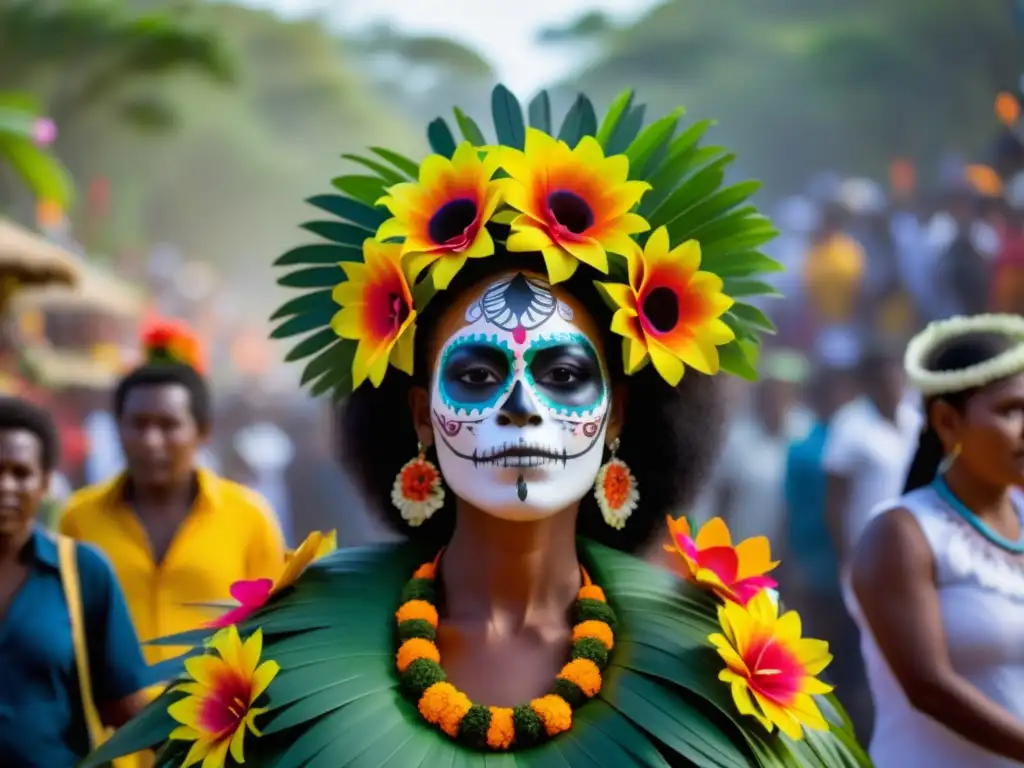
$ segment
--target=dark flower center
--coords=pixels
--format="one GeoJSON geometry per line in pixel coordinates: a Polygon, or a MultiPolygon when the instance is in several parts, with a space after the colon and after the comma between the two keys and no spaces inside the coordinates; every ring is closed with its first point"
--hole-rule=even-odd
{"type": "Polygon", "coordinates": [[[581,234],[594,224],[593,212],[587,202],[581,197],[572,192],[564,191],[555,191],[548,196],[548,207],[555,221],[573,234],[581,234]]]}
{"type": "Polygon", "coordinates": [[[666,287],[658,287],[651,291],[643,301],[642,311],[649,324],[658,332],[665,333],[672,330],[678,323],[680,316],[680,308],[678,298],[675,292],[666,287]]]}
{"type": "Polygon", "coordinates": [[[458,199],[449,202],[444,205],[434,214],[429,223],[428,234],[431,240],[435,243],[441,245],[461,237],[477,218],[477,204],[471,199],[458,199]]]}
{"type": "Polygon", "coordinates": [[[408,317],[410,313],[410,309],[404,298],[400,295],[395,293],[388,293],[388,304],[390,309],[388,319],[393,329],[398,330],[408,317]]]}

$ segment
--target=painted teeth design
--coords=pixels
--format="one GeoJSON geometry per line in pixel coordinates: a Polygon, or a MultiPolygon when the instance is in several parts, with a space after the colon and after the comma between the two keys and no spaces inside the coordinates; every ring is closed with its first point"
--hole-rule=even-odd
{"type": "Polygon", "coordinates": [[[569,456],[566,450],[554,451],[543,445],[520,442],[518,443],[506,443],[486,450],[482,453],[475,449],[469,458],[473,461],[475,467],[484,466],[498,466],[506,468],[532,468],[551,465],[560,465],[565,467],[569,456]]]}

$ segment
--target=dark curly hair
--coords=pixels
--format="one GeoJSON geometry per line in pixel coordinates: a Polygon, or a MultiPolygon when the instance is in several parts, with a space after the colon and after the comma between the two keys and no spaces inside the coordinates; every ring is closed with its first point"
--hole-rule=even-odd
{"type": "MultiPolygon", "coordinates": [[[[604,277],[591,268],[581,264],[572,278],[559,285],[580,302],[604,331],[605,353],[614,384],[627,385],[627,398],[618,456],[632,469],[640,490],[640,502],[622,531],[606,525],[592,493],[581,501],[577,528],[581,535],[624,551],[637,552],[648,542],[667,514],[685,510],[693,501],[718,454],[723,434],[723,406],[720,389],[711,378],[689,369],[676,389],[668,386],[649,365],[629,378],[622,373],[621,338],[609,330],[612,312],[601,299],[592,281],[604,277]]],[[[408,403],[410,387],[430,385],[426,351],[439,320],[454,298],[491,275],[514,268],[546,274],[542,260],[534,254],[515,254],[514,260],[503,253],[501,258],[470,259],[445,291],[438,293],[418,318],[414,378],[391,368],[379,389],[366,384],[355,390],[338,410],[337,448],[341,460],[363,490],[367,500],[391,527],[433,550],[445,545],[454,529],[455,507],[453,494],[447,492],[445,506],[421,526],[411,529],[393,506],[389,496],[399,469],[416,454],[417,439],[408,403]]],[[[432,448],[430,459],[437,462],[432,448]]]]}
{"type": "Polygon", "coordinates": [[[117,382],[113,396],[113,408],[115,417],[119,419],[123,414],[125,403],[129,394],[134,389],[175,385],[183,387],[189,392],[191,414],[200,430],[209,429],[212,418],[212,405],[209,389],[204,378],[191,366],[175,363],[148,363],[134,369],[117,382]]]}

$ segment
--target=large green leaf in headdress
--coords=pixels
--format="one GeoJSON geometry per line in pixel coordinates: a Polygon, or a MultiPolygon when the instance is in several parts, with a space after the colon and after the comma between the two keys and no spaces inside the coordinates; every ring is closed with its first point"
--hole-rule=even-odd
{"type": "MultiPolygon", "coordinates": [[[[655,228],[665,224],[674,245],[692,238],[701,242],[702,268],[724,277],[738,302],[723,318],[736,334],[736,340],[719,349],[722,370],[749,379],[756,378],[760,336],[773,330],[767,318],[749,302],[776,292],[758,276],[782,269],[759,249],[776,235],[776,229],[748,202],[760,185],[752,180],[726,185],[724,176],[735,156],[721,148],[699,144],[711,123],[707,120],[682,126],[683,109],[644,125],[645,107],[635,103],[631,90],[618,95],[600,120],[590,100],[581,93],[560,122],[552,117],[549,95],[542,91],[528,105],[526,117],[517,98],[500,84],[492,91],[491,116],[496,144],[522,149],[527,123],[574,146],[585,136],[594,136],[608,154],[624,154],[630,159],[630,176],[652,185],[636,210],[655,228]]],[[[326,241],[293,249],[274,263],[288,270],[278,279],[279,285],[304,291],[275,311],[273,338],[301,338],[288,356],[289,360],[312,358],[302,376],[316,394],[330,392],[343,399],[351,390],[351,364],[356,341],[338,339],[328,327],[335,308],[328,291],[346,278],[338,263],[362,260],[362,242],[373,235],[388,213],[376,204],[391,185],[418,179],[419,163],[390,150],[372,147],[370,156],[349,154],[343,156],[367,171],[339,176],[331,182],[340,194],[318,195],[307,201],[336,219],[310,222],[303,227],[326,241]]],[[[446,120],[439,117],[428,125],[427,136],[433,152],[451,158],[460,140],[446,120]]],[[[454,117],[461,139],[479,147],[487,144],[486,132],[468,115],[456,107],[454,117]]],[[[435,293],[430,281],[422,280],[413,289],[418,309],[435,293]]],[[[613,264],[613,271],[621,277],[621,265],[613,264]]]]}

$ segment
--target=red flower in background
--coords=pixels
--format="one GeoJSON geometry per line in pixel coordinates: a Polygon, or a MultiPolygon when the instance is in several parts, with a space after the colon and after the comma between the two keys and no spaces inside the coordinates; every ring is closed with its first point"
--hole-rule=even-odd
{"type": "Polygon", "coordinates": [[[200,373],[205,373],[205,355],[201,342],[195,332],[181,319],[162,319],[158,318],[151,321],[143,330],[141,340],[145,358],[149,362],[171,362],[190,366],[200,373]]]}

